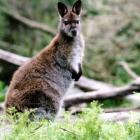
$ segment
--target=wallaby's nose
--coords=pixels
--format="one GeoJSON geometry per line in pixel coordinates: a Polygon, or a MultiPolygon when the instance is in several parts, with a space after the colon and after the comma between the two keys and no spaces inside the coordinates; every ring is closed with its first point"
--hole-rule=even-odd
{"type": "Polygon", "coordinates": [[[77,31],[76,30],[72,30],[72,35],[75,36],[77,35],[77,31]]]}

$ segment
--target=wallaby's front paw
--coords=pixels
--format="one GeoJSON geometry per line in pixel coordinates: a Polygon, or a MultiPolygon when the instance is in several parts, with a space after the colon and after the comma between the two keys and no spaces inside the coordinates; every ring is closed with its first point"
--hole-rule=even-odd
{"type": "Polygon", "coordinates": [[[81,64],[79,64],[79,72],[78,73],[74,70],[70,71],[72,72],[72,79],[75,79],[73,80],[78,81],[80,78],[82,74],[82,71],[81,64]]]}
{"type": "Polygon", "coordinates": [[[77,72],[76,71],[72,71],[72,79],[75,79],[73,80],[78,81],[79,77],[77,72]]]}

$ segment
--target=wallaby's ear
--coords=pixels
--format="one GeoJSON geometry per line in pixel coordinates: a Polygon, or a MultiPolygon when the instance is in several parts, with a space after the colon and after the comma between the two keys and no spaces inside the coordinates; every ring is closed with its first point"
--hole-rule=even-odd
{"type": "Polygon", "coordinates": [[[82,3],[81,0],[79,0],[75,2],[72,8],[72,12],[76,13],[78,16],[80,14],[81,10],[82,3]]]}
{"type": "Polygon", "coordinates": [[[66,5],[61,2],[58,2],[58,3],[57,7],[60,15],[62,18],[66,13],[67,15],[68,10],[66,6],[64,6],[66,5]]]}

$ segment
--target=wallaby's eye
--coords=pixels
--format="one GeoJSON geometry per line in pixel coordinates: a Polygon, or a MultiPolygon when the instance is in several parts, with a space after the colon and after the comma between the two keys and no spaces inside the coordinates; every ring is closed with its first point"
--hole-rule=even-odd
{"type": "Polygon", "coordinates": [[[69,24],[69,21],[64,21],[64,24],[67,25],[69,24]]]}
{"type": "Polygon", "coordinates": [[[79,24],[79,20],[73,20],[73,23],[78,24],[79,24]]]}

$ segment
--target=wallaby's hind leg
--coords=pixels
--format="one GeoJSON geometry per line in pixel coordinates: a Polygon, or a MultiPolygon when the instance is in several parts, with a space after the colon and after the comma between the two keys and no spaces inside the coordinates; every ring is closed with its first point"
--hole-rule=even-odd
{"type": "Polygon", "coordinates": [[[54,120],[56,114],[52,111],[51,113],[51,110],[45,111],[47,110],[43,107],[40,107],[38,108],[30,114],[30,117],[29,115],[30,120],[34,120],[33,121],[35,120],[36,121],[44,119],[51,120],[51,121],[54,120]]]}
{"type": "Polygon", "coordinates": [[[36,91],[29,93],[31,94],[26,94],[29,96],[25,98],[25,102],[24,103],[26,107],[24,108],[35,109],[31,114],[30,117],[31,120],[38,120],[43,119],[54,120],[55,117],[59,109],[59,100],[56,100],[56,98],[58,98],[54,93],[50,92],[49,88],[45,94],[46,90],[45,92],[43,91],[36,91]]]}

